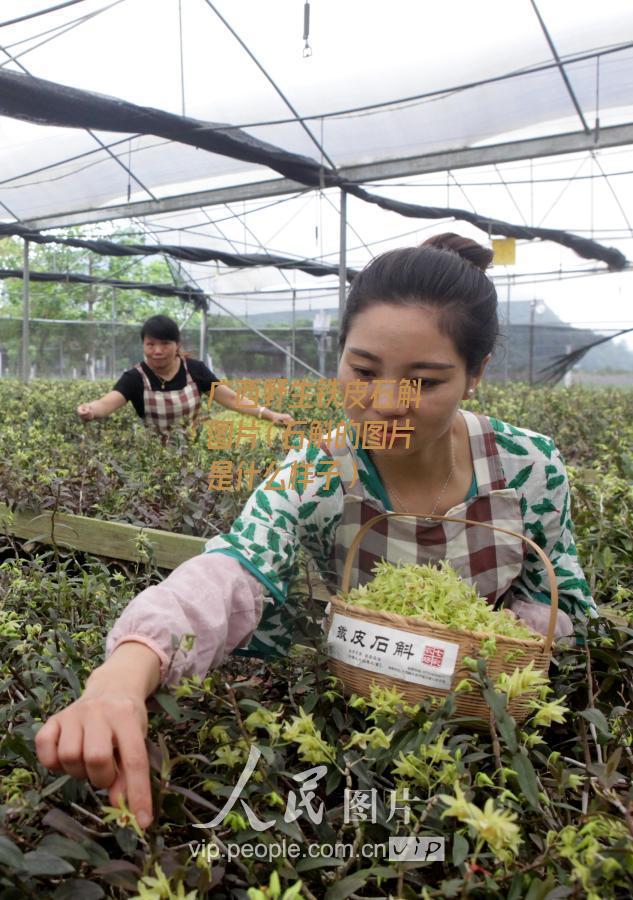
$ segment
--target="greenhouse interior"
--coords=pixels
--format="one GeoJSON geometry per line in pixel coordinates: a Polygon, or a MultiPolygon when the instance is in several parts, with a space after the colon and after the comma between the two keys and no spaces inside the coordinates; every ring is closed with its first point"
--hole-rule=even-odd
{"type": "Polygon", "coordinates": [[[633,895],[633,11],[630,0],[452,0],[444,4],[404,0],[5,0],[0,5],[0,406],[0,898],[300,900],[475,898],[625,900],[633,895]]]}
{"type": "MultiPolygon", "coordinates": [[[[338,10],[325,3],[308,18],[308,51],[296,54],[296,3],[282,3],[275,14],[266,4],[240,3],[232,23],[206,2],[165,3],[145,42],[137,39],[148,23],[150,3],[99,4],[85,1],[32,19],[21,4],[5,4],[18,21],[4,27],[1,180],[4,270],[24,270],[23,239],[8,226],[17,225],[45,235],[194,249],[211,258],[190,261],[185,254],[113,258],[111,252],[29,242],[32,271],[189,286],[204,294],[205,313],[220,327],[243,330],[229,336],[260,373],[286,374],[302,360],[332,376],[342,290],[337,269],[359,270],[378,252],[419,242],[451,223],[473,239],[515,239],[514,262],[499,256],[493,271],[504,321],[504,349],[518,364],[495,360],[494,379],[533,378],[558,354],[576,350],[602,335],[614,338],[577,367],[622,374],[633,371],[631,336],[613,337],[632,324],[626,298],[628,266],[520,230],[537,228],[566,231],[631,257],[630,75],[633,49],[619,38],[628,13],[626,2],[598,16],[585,4],[550,4],[551,27],[527,3],[516,3],[512,16],[501,2],[459,7],[454,50],[446,52],[443,20],[403,3],[382,23],[380,4],[370,4],[360,22],[354,2],[338,10]],[[225,145],[205,148],[195,134],[212,122],[225,145]],[[337,179],[350,180],[374,196],[367,201],[334,185],[337,179]],[[387,78],[368,77],[367,60],[378,59],[387,78]],[[533,363],[525,354],[526,328],[533,331],[533,363]],[[256,257],[284,256],[283,269],[256,257]],[[308,263],[322,263],[331,269],[310,275],[308,263]],[[293,323],[314,332],[293,339],[293,323]],[[434,208],[434,212],[399,208],[398,204],[434,208]],[[148,110],[161,122],[141,122],[148,110]],[[493,23],[504,25],[501,46],[493,23]],[[113,67],[112,43],[122,50],[113,67]],[[221,253],[248,258],[224,262],[221,253]]],[[[127,326],[141,321],[149,300],[144,292],[105,283],[73,288],[31,282],[33,359],[21,358],[22,282],[3,272],[0,340],[3,375],[57,378],[109,377],[134,357],[125,351],[127,326]]],[[[199,355],[201,318],[184,296],[152,303],[197,329],[187,343],[199,355]]],[[[221,335],[207,326],[203,350],[228,378],[236,369],[221,335]]]]}

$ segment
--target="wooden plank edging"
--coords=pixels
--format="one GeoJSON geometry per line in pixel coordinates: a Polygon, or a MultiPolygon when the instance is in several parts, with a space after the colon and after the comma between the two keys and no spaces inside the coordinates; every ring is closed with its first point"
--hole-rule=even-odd
{"type": "Polygon", "coordinates": [[[0,531],[6,531],[18,538],[67,547],[104,557],[129,561],[142,562],[146,560],[138,541],[150,545],[153,550],[153,561],[158,567],[172,569],[203,551],[208,539],[116,522],[112,522],[65,513],[56,513],[54,519],[54,542],[51,530],[53,526],[53,515],[51,511],[26,510],[12,513],[6,504],[0,502],[0,531]]]}

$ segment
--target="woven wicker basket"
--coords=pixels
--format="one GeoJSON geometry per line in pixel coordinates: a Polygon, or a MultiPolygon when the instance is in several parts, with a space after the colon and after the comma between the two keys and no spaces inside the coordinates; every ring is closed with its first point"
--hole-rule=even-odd
{"type": "MultiPolygon", "coordinates": [[[[393,516],[442,520],[477,525],[521,538],[540,558],[548,574],[551,596],[551,611],[546,637],[537,639],[520,639],[496,635],[496,653],[487,659],[487,671],[493,681],[502,671],[510,674],[518,667],[523,667],[533,660],[535,670],[547,671],[550,659],[558,607],[557,581],[551,563],[540,547],[531,540],[516,532],[472,520],[439,515],[421,516],[393,512],[377,515],[361,527],[352,542],[347,555],[342,576],[341,593],[348,593],[352,564],[361,541],[367,531],[381,519],[393,516]],[[503,658],[510,650],[522,652],[509,661],[503,658]]],[[[480,656],[481,641],[490,635],[462,630],[412,616],[407,616],[370,609],[347,603],[337,596],[332,596],[327,621],[328,634],[335,613],[367,623],[371,623],[458,645],[457,657],[450,687],[456,686],[462,678],[467,678],[471,673],[463,664],[463,658],[480,656]]],[[[451,688],[442,689],[370,670],[335,658],[330,654],[328,661],[330,671],[342,681],[345,692],[369,696],[372,683],[385,687],[397,688],[411,704],[431,696],[445,698],[451,688]]],[[[471,692],[459,692],[456,696],[456,711],[458,715],[473,717],[486,724],[490,721],[490,710],[477,688],[471,692]]],[[[511,701],[508,709],[519,723],[526,719],[530,712],[527,702],[536,692],[511,701]]]]}

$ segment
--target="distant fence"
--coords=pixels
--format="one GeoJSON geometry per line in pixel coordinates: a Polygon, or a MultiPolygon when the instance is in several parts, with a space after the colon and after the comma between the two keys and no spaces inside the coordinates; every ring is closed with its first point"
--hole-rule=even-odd
{"type": "MultiPolygon", "coordinates": [[[[29,324],[31,377],[50,379],[117,378],[122,371],[136,364],[142,357],[140,325],[86,320],[71,321],[32,319],[29,324]]],[[[207,335],[208,350],[214,370],[228,377],[306,377],[307,370],[297,362],[294,366],[286,354],[248,328],[209,327],[207,335]]],[[[311,327],[296,327],[294,337],[289,327],[258,329],[287,350],[302,359],[313,368],[333,376],[337,367],[336,336],[332,333],[316,337],[311,327]]],[[[18,378],[21,373],[21,320],[16,318],[0,318],[0,376],[18,378]]],[[[199,356],[200,333],[198,328],[184,328],[182,332],[184,349],[195,359],[199,356]]]]}
{"type": "MultiPolygon", "coordinates": [[[[139,325],[114,322],[35,320],[30,321],[30,356],[32,377],[51,379],[117,378],[121,372],[137,363],[142,356],[139,325]]],[[[563,325],[540,325],[519,324],[511,326],[501,338],[485,376],[492,381],[536,380],[539,371],[556,357],[590,343],[596,336],[596,332],[563,325]]],[[[216,372],[226,377],[306,377],[306,369],[298,363],[293,365],[288,356],[256,333],[246,328],[209,327],[207,338],[211,363],[216,372]]],[[[320,336],[315,334],[312,327],[298,327],[293,334],[290,328],[271,327],[258,329],[289,352],[294,347],[295,355],[328,377],[336,377],[338,360],[336,331],[332,330],[320,336]]],[[[0,376],[18,378],[21,372],[21,319],[0,317],[0,376]]],[[[198,329],[183,330],[184,348],[197,359],[200,338],[198,329]]],[[[604,359],[603,367],[609,367],[609,344],[590,352],[586,361],[604,359]]],[[[614,376],[615,382],[629,383],[626,376],[614,376]]],[[[586,380],[585,374],[574,372],[574,380],[586,380]]]]}
{"type": "Polygon", "coordinates": [[[625,373],[582,372],[578,371],[574,371],[573,376],[574,383],[597,387],[602,386],[633,388],[633,372],[625,373]]]}

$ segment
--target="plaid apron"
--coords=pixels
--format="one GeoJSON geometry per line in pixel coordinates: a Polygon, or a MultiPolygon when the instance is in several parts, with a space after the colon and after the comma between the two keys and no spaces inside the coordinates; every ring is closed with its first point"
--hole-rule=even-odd
{"type": "MultiPolygon", "coordinates": [[[[365,535],[351,573],[350,587],[366,583],[372,578],[372,566],[383,558],[391,562],[420,563],[448,559],[468,582],[477,586],[479,593],[491,603],[503,604],[505,594],[522,571],[526,544],[518,538],[474,525],[429,520],[391,517],[380,521],[365,535]]],[[[523,534],[523,519],[516,489],[507,487],[492,428],[486,418],[467,411],[462,411],[468,430],[478,491],[476,496],[453,507],[446,514],[496,525],[523,534]]],[[[343,493],[343,512],[335,534],[332,554],[327,571],[319,572],[332,594],[340,589],[343,567],[347,552],[361,525],[385,510],[380,501],[366,497],[359,480],[354,483],[354,458],[350,444],[340,450],[323,443],[322,448],[326,454],[340,461],[339,471],[343,493]]],[[[285,656],[291,644],[296,617],[300,614],[298,596],[294,594],[283,603],[265,604],[261,620],[247,647],[234,650],[232,655],[264,657],[285,656]]]]}
{"type": "Polygon", "coordinates": [[[145,413],[143,421],[145,426],[161,432],[166,432],[176,425],[186,425],[193,424],[197,419],[201,406],[201,396],[198,388],[190,373],[185,359],[183,358],[186,375],[186,386],[179,390],[154,390],[141,364],[135,366],[142,376],[144,388],[143,396],[145,413]]]}
{"type": "MultiPolygon", "coordinates": [[[[526,545],[518,538],[475,525],[430,520],[392,517],[380,521],[365,534],[351,572],[350,588],[367,583],[372,577],[372,567],[383,558],[392,563],[425,563],[447,559],[467,582],[476,586],[480,594],[492,605],[507,591],[522,569],[526,545]]],[[[469,411],[462,411],[468,430],[478,491],[476,496],[451,508],[445,514],[495,525],[523,534],[523,519],[516,490],[507,487],[492,428],[487,419],[469,411]]],[[[343,517],[336,531],[332,565],[339,586],[348,549],[360,526],[376,515],[385,511],[379,501],[367,498],[359,479],[353,485],[353,463],[350,447],[338,450],[333,448],[327,452],[339,460],[344,499],[343,517]]]]}

